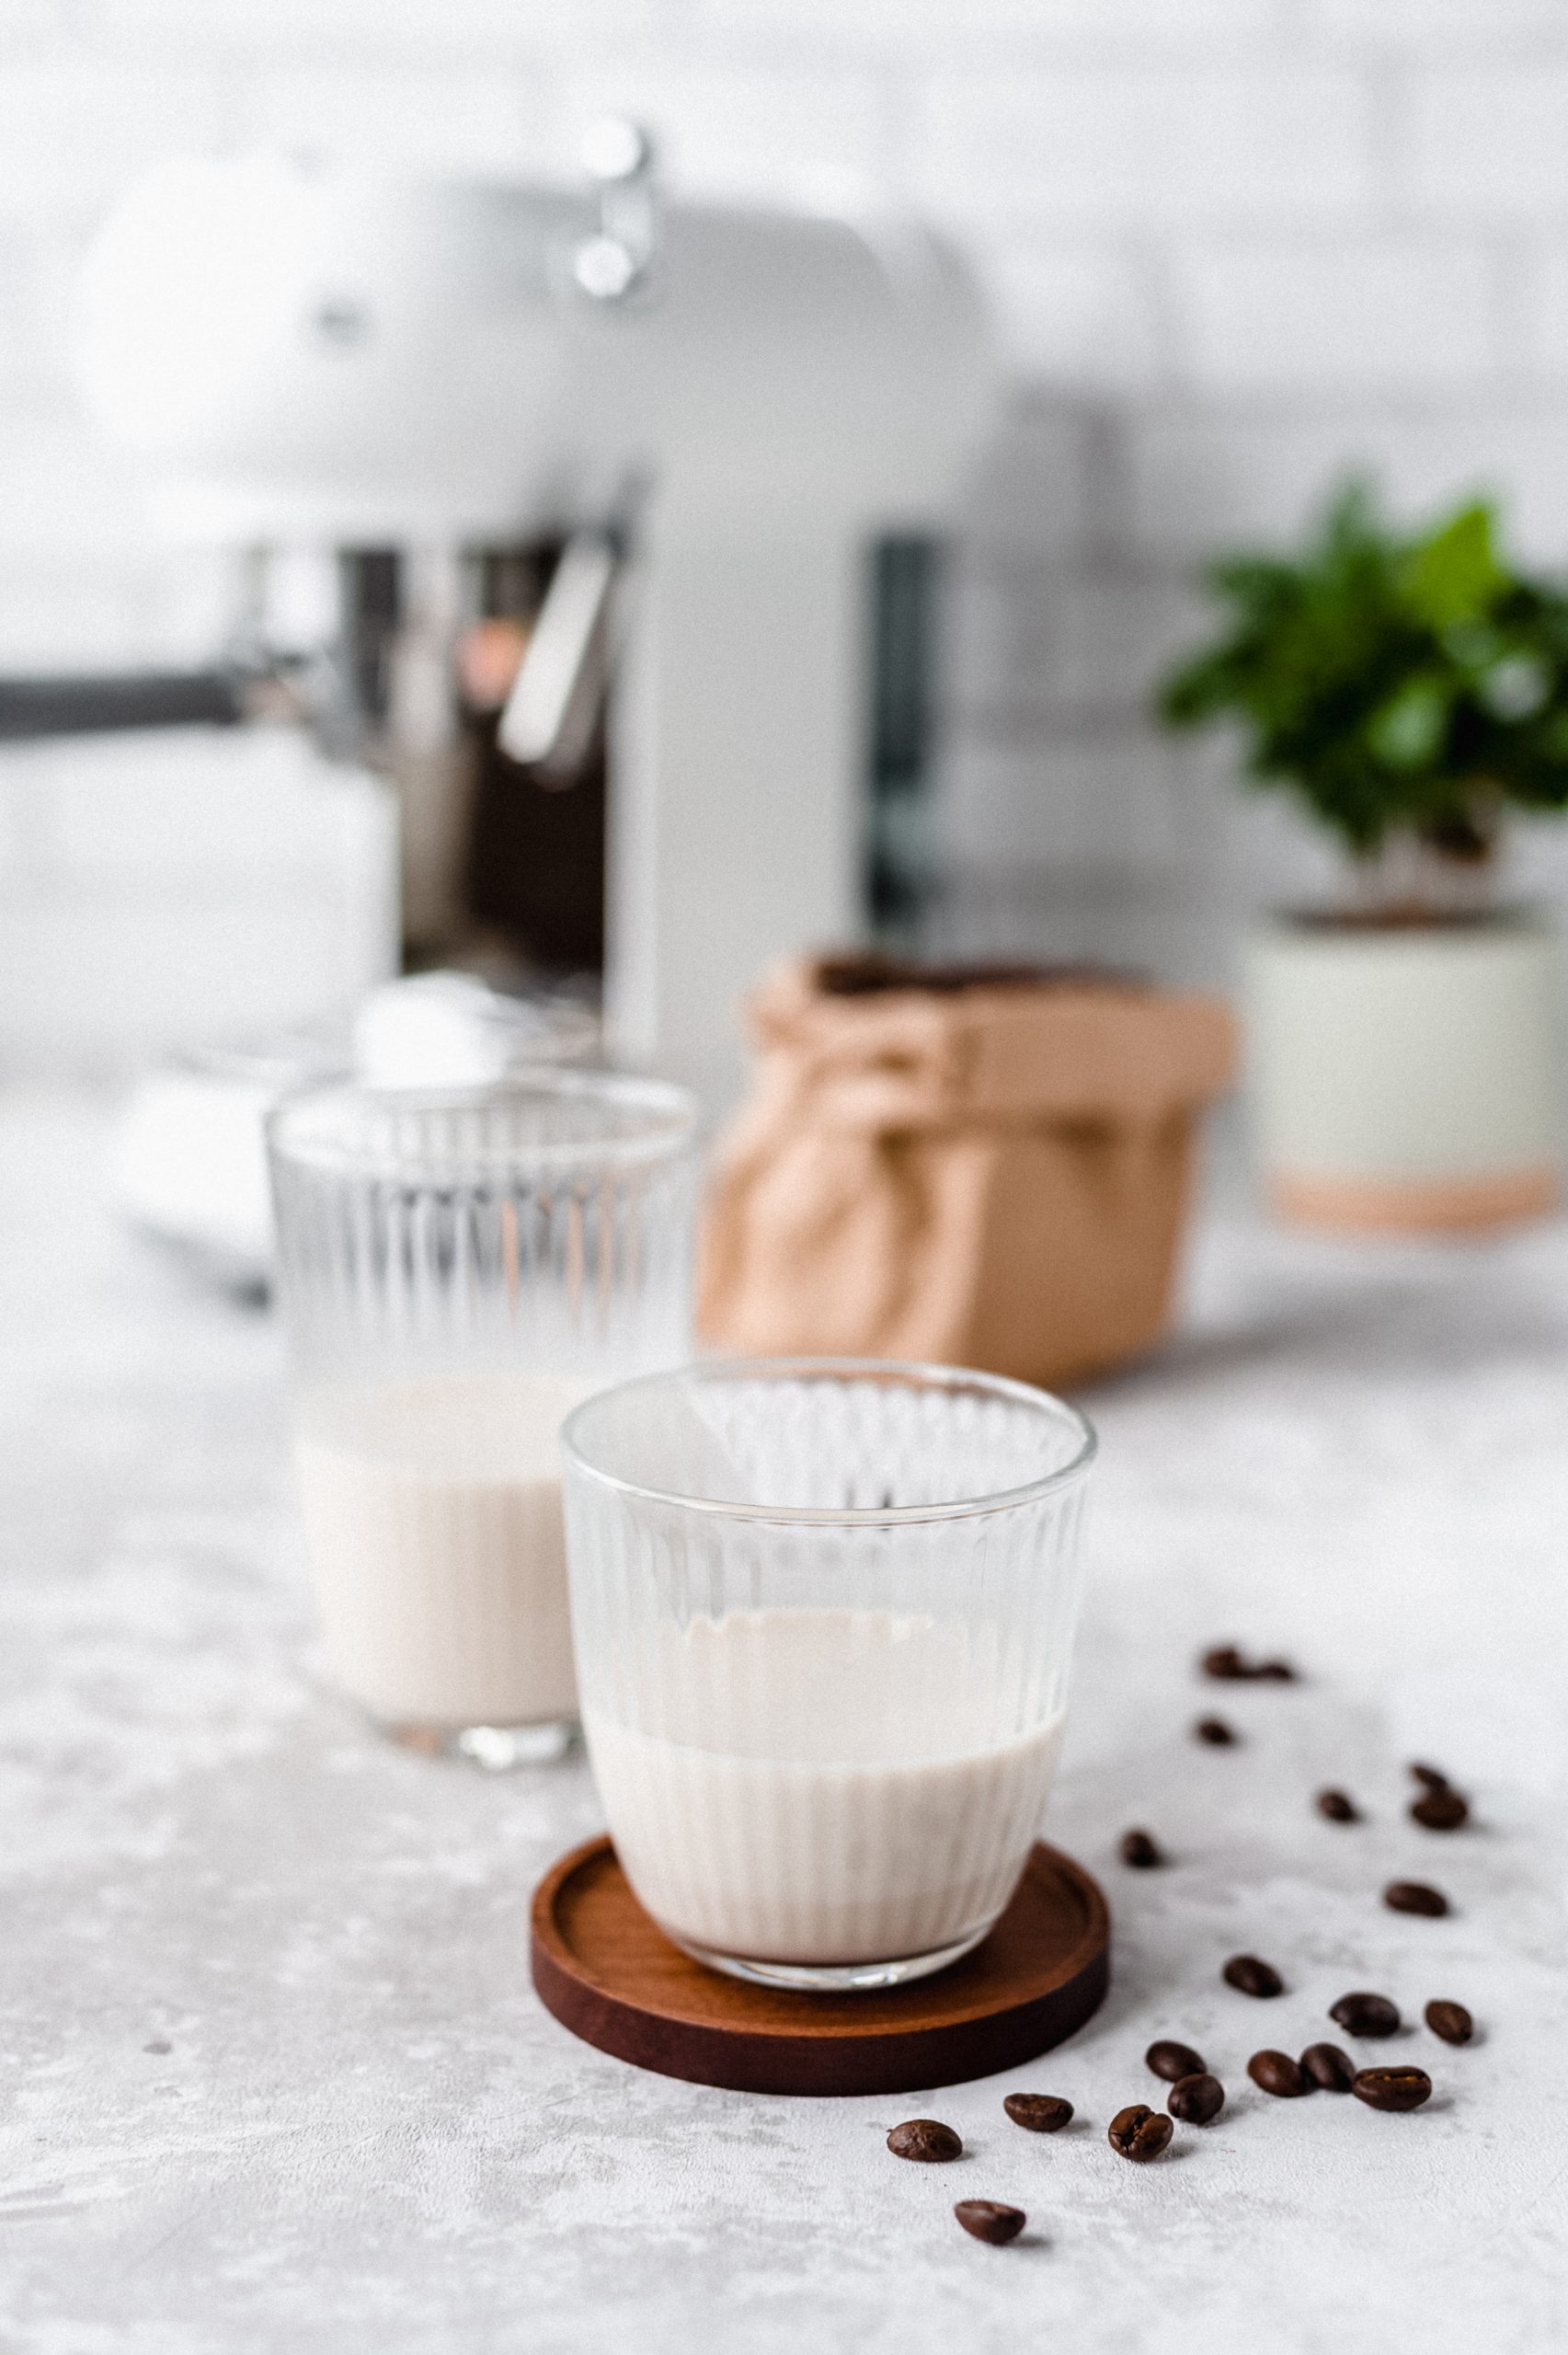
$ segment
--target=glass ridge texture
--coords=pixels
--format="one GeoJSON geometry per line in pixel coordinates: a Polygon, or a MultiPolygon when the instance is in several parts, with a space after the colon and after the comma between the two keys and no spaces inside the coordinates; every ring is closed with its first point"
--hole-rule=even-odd
{"type": "Polygon", "coordinates": [[[689,1952],[738,1974],[806,1988],[886,1985],[943,1966],[982,1938],[1012,1896],[1038,1829],[1061,1736],[1080,1584],[1080,1531],[1093,1433],[1073,1408],[1024,1384],[958,1370],[825,1360],[694,1366],[624,1384],[578,1407],[563,1432],[569,1568],[584,1731],[618,1855],[645,1909],[689,1952]]]}
{"type": "Polygon", "coordinates": [[[334,1679],[379,1721],[423,1748],[455,1747],[491,1765],[565,1748],[577,1714],[561,1517],[558,1429],[567,1410],[608,1384],[683,1358],[691,1349],[692,1256],[698,1169],[693,1105],[681,1089],[601,1073],[542,1069],[472,1088],[406,1090],[342,1084],[299,1096],[277,1109],[269,1125],[280,1292],[294,1369],[296,1465],[324,1646],[334,1679]]]}

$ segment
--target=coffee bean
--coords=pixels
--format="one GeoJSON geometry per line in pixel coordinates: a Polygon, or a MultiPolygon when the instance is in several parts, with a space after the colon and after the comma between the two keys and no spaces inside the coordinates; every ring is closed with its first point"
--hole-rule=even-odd
{"type": "Polygon", "coordinates": [[[1356,2074],[1354,2062],[1339,2048],[1325,2041],[1309,2046],[1300,2056],[1300,2067],[1319,2089],[1338,2093],[1349,2093],[1356,2074]]]}
{"type": "Polygon", "coordinates": [[[1123,1863],[1134,1868],[1146,1869],[1162,1866],[1165,1860],[1162,1853],[1150,1834],[1140,1829],[1133,1829],[1124,1833],[1120,1844],[1120,1854],[1123,1863]]]}
{"type": "Polygon", "coordinates": [[[1409,1813],[1413,1820],[1428,1829],[1447,1832],[1466,1823],[1470,1811],[1468,1802],[1462,1795],[1448,1786],[1438,1788],[1428,1788],[1424,1797],[1411,1803],[1409,1813]]]}
{"type": "Polygon", "coordinates": [[[1343,1996],[1330,2008],[1329,2016],[1351,2035],[1361,2038],[1384,2039],[1395,2034],[1401,2027],[1401,2017],[1397,2006],[1389,1999],[1379,1993],[1354,1990],[1343,1996]]]}
{"type": "Polygon", "coordinates": [[[1173,2085],[1166,2098],[1168,2110],[1172,2117],[1186,2123],[1207,2126],[1220,2112],[1225,2099],[1223,2087],[1213,2075],[1202,2072],[1181,2078],[1173,2085]]]}
{"type": "Polygon", "coordinates": [[[1253,2054],[1247,2064],[1248,2074],[1260,2088],[1271,2096],[1287,2098],[1303,2096],[1313,2090],[1313,2082],[1292,2057],[1278,2050],[1265,2049],[1253,2054]]]}
{"type": "Polygon", "coordinates": [[[1232,1643],[1212,1648],[1202,1656],[1200,1665],[1203,1674],[1216,1681],[1263,1681],[1284,1682],[1296,1680],[1296,1671],[1288,1661],[1276,1658],[1255,1663],[1249,1661],[1239,1647],[1232,1643]]]}
{"type": "Polygon", "coordinates": [[[1284,1982],[1272,1966],[1253,1956],[1237,1954],[1223,1965],[1222,1977],[1230,1986],[1248,1995],[1262,1999],[1276,1997],[1284,1992],[1284,1982]]]}
{"type": "Polygon", "coordinates": [[[946,2162],[959,2158],[963,2149],[961,2138],[951,2127],[934,2120],[916,2119],[895,2127],[887,2137],[887,2149],[898,2157],[920,2162],[946,2162]]]}
{"type": "Polygon", "coordinates": [[[1170,2117],[1140,2104],[1123,2108],[1111,2121],[1107,2135],[1113,2148],[1128,2160],[1143,2162],[1156,2158],[1169,2144],[1173,2130],[1170,2117]]]}
{"type": "Polygon", "coordinates": [[[1172,2084],[1187,2075],[1206,2074],[1207,2065],[1202,2056],[1191,2048],[1178,2041],[1162,2039],[1150,2044],[1145,2054],[1146,2065],[1158,2076],[1172,2084]]]}
{"type": "Polygon", "coordinates": [[[1443,2040],[1452,2045],[1463,2045],[1470,2041],[1473,2034],[1473,2020],[1468,2009],[1455,2001],[1435,2000],[1425,2006],[1424,2016],[1427,2027],[1443,2040]]]}
{"type": "Polygon", "coordinates": [[[1428,1884],[1413,1881],[1397,1881],[1388,1885],[1383,1891],[1383,1901],[1387,1907],[1397,1912],[1436,1918],[1448,1913],[1448,1901],[1442,1891],[1428,1884]]]}
{"type": "Polygon", "coordinates": [[[1350,2090],[1369,2106],[1380,2110],[1407,2111],[1422,2106],[1430,2097],[1433,2085],[1427,2074],[1413,2065],[1365,2069],[1356,2074],[1350,2090]]]}
{"type": "Polygon", "coordinates": [[[1340,1789],[1331,1787],[1319,1792],[1316,1798],[1317,1810],[1327,1820],[1339,1823],[1349,1823],[1360,1821],[1359,1811],[1349,1796],[1340,1789]]]}
{"type": "Polygon", "coordinates": [[[1224,1720],[1216,1717],[1209,1717],[1198,1720],[1193,1729],[1196,1739],[1208,1746],[1235,1746],[1240,1739],[1230,1726],[1224,1720]]]}
{"type": "Polygon", "coordinates": [[[1062,2098],[1025,2093],[1014,2093],[1004,2097],[1003,2108],[1006,2114],[1013,2122],[1031,2132],[1054,2133],[1067,2125],[1073,2116],[1073,2104],[1062,2098]]]}
{"type": "Polygon", "coordinates": [[[1430,1790],[1440,1790],[1448,1787],[1448,1776],[1429,1764],[1419,1763],[1411,1763],[1408,1771],[1412,1776],[1430,1790]]]}
{"type": "Polygon", "coordinates": [[[1013,2206],[984,2200],[970,2199],[956,2203],[954,2212],[962,2228],[975,2238],[993,2246],[1003,2246],[1013,2240],[1023,2229],[1026,2222],[1026,2212],[1013,2206]]]}

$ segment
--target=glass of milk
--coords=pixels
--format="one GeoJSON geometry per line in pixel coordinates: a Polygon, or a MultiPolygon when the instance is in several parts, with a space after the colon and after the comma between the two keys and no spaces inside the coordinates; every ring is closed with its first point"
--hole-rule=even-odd
{"type": "Polygon", "coordinates": [[[629,1382],[577,1407],[563,1430],[568,1552],[582,1717],[590,1759],[620,1862],[643,1906],[676,1943],[704,1962],[747,1979],[807,1990],[887,1986],[941,1969],[981,1941],[1013,1896],[1037,1832],[1060,1742],[1079,1587],[1079,1534],[1095,1437],[1084,1419],[1064,1402],[1016,1382],[942,1367],[828,1360],[708,1363],[629,1382]]]}
{"type": "Polygon", "coordinates": [[[566,1412],[601,1387],[689,1353],[697,1160],[693,1100],[674,1086],[598,1073],[540,1069],[482,1086],[435,1092],[338,1085],[296,1097],[270,1116],[269,1134],[280,1293],[296,1373],[295,1458],[322,1639],[331,1676],[384,1729],[422,1751],[454,1751],[492,1767],[562,1755],[574,1739],[578,1714],[565,1558],[558,1434],[566,1412]]]}

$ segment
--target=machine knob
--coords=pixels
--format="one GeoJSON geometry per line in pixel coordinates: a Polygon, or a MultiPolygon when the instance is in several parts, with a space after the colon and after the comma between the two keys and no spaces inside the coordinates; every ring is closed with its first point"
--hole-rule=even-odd
{"type": "Polygon", "coordinates": [[[609,116],[597,121],[584,138],[581,161],[596,193],[597,222],[592,233],[579,242],[572,257],[572,275],[578,291],[599,304],[618,305],[647,291],[659,239],[654,141],[645,128],[627,117],[609,116]]]}
{"type": "Polygon", "coordinates": [[[589,178],[598,183],[622,183],[652,175],[655,146],[647,129],[630,118],[612,114],[601,118],[589,130],[582,142],[581,163],[589,178]]]}

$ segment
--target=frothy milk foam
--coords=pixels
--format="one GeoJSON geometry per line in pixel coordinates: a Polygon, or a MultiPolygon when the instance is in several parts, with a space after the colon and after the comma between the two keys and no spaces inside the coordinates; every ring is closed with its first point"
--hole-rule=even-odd
{"type": "Polygon", "coordinates": [[[996,1684],[961,1625],[872,1610],[744,1611],[664,1632],[651,1658],[626,1663],[627,1703],[620,1716],[595,1706],[583,1711],[591,1762],[621,1862],[643,1904],[676,1938],[715,1954],[795,1964],[845,1965],[931,1954],[987,1926],[1011,1897],[1038,1828],[1060,1746],[1061,1713],[1013,1739],[995,1740],[996,1684]]]}
{"type": "Polygon", "coordinates": [[[567,1581],[558,1442],[561,1421],[596,1385],[579,1380],[496,1372],[326,1390],[304,1405],[295,1448],[303,1511],[325,1645],[334,1674],[348,1692],[383,1722],[455,1729],[475,1725],[524,1726],[575,1717],[577,1709],[567,1581]]]}

